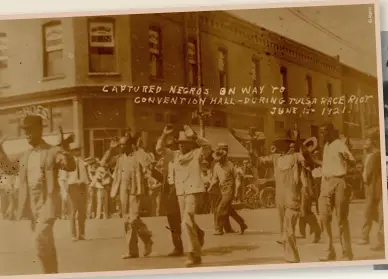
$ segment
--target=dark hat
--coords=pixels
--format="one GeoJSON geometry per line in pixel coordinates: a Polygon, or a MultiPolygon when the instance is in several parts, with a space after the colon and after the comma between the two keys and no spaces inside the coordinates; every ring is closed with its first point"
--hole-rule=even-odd
{"type": "Polygon", "coordinates": [[[35,115],[27,115],[23,120],[21,127],[23,129],[34,129],[46,127],[47,126],[43,124],[43,120],[41,116],[35,115]]]}

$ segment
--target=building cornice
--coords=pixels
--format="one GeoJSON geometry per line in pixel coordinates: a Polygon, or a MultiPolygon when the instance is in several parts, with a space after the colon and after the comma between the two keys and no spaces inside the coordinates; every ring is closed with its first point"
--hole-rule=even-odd
{"type": "MultiPolygon", "coordinates": [[[[212,34],[222,35],[230,40],[234,40],[236,43],[249,46],[254,49],[272,56],[311,68],[329,75],[337,77],[341,75],[341,64],[337,58],[330,56],[273,32],[250,23],[222,11],[213,11],[209,12],[202,12],[199,14],[200,18],[200,27],[202,31],[212,34]]],[[[189,16],[194,18],[194,13],[189,16]]]]}

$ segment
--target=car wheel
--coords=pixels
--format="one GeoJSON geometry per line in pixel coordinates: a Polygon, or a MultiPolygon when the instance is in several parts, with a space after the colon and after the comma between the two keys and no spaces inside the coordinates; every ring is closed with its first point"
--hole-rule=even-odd
{"type": "Polygon", "coordinates": [[[250,184],[246,186],[246,189],[244,193],[244,201],[248,207],[253,208],[259,208],[260,206],[260,200],[259,193],[257,187],[254,186],[256,185],[250,184]]]}
{"type": "Polygon", "coordinates": [[[260,203],[267,208],[274,208],[275,206],[275,200],[276,196],[275,189],[274,187],[266,187],[262,189],[260,193],[260,203]]]}

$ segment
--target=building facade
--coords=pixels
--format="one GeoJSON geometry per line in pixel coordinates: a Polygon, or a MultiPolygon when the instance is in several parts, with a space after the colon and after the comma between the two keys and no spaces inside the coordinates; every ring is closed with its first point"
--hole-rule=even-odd
{"type": "MultiPolygon", "coordinates": [[[[32,111],[39,112],[46,120],[45,135],[50,136],[60,125],[66,133],[75,133],[77,139],[83,146],[84,155],[100,157],[109,145],[110,138],[124,134],[127,128],[145,131],[152,146],[166,122],[198,124],[198,119],[191,116],[199,108],[195,105],[173,105],[135,104],[134,98],[140,94],[120,90],[126,86],[160,86],[165,89],[171,86],[189,86],[208,89],[211,96],[217,95],[221,88],[235,88],[235,94],[240,94],[242,88],[265,86],[268,90],[273,86],[286,88],[283,93],[277,92],[277,97],[287,99],[305,97],[309,98],[338,97],[351,94],[372,93],[377,97],[366,106],[361,105],[354,108],[355,113],[333,115],[316,113],[309,115],[270,115],[271,104],[219,105],[207,105],[203,108],[211,115],[205,119],[206,127],[231,128],[246,130],[253,126],[264,133],[267,148],[272,139],[297,122],[303,138],[313,135],[319,136],[318,127],[326,121],[332,121],[343,132],[354,138],[362,137],[362,127],[378,123],[377,79],[343,65],[337,57],[331,57],[286,38],[232,16],[225,12],[203,12],[199,13],[183,13],[40,19],[0,21],[0,133],[8,136],[8,145],[23,136],[20,129],[20,117],[32,111]],[[118,90],[107,89],[106,85],[117,85],[118,90]],[[368,115],[367,121],[361,116],[368,115]]],[[[318,102],[312,106],[317,112],[329,105],[318,102]]]]}

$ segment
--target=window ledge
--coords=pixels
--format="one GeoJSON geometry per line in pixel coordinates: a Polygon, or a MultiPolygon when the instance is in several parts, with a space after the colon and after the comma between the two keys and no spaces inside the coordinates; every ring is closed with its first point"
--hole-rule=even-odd
{"type": "Polygon", "coordinates": [[[118,72],[90,72],[89,71],[88,76],[119,76],[122,74],[118,72]]]}
{"type": "Polygon", "coordinates": [[[66,75],[62,74],[61,75],[57,75],[45,77],[43,77],[41,81],[43,82],[48,81],[63,79],[67,78],[66,77],[66,75]]]}
{"type": "Polygon", "coordinates": [[[0,84],[0,89],[4,89],[12,87],[11,86],[11,85],[7,83],[2,83],[4,84],[0,84]]]}

